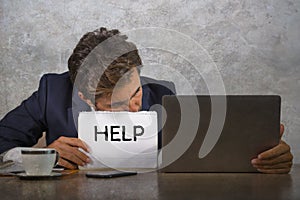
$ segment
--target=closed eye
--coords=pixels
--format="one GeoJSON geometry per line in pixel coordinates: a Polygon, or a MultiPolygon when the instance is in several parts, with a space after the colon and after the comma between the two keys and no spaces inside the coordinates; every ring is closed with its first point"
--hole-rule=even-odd
{"type": "Polygon", "coordinates": [[[141,87],[140,85],[135,92],[130,98],[131,99],[136,96],[139,91],[140,91],[141,87]]]}

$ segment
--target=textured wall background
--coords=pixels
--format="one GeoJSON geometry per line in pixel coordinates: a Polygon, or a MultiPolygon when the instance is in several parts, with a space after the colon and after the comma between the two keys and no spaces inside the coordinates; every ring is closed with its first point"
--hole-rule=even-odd
{"type": "MultiPolygon", "coordinates": [[[[158,27],[171,29],[187,35],[207,50],[212,60],[216,63],[224,81],[226,92],[230,94],[278,94],[282,96],[282,121],[286,125],[285,140],[292,146],[292,150],[295,156],[295,162],[300,163],[300,78],[300,0],[189,0],[126,0],[122,1],[112,0],[43,1],[29,0],[12,1],[0,0],[0,42],[1,46],[0,57],[0,117],[16,106],[24,99],[37,89],[39,79],[42,74],[50,72],[62,72],[67,70],[67,60],[72,50],[82,35],[101,26],[128,31],[142,27],[158,27]]],[[[181,74],[190,69],[186,75],[197,93],[206,93],[205,85],[199,76],[194,73],[188,61],[173,53],[158,50],[144,49],[141,53],[145,63],[153,64],[152,70],[145,68],[144,74],[172,80],[176,76],[172,73],[160,72],[160,67],[167,64],[181,74]]],[[[185,85],[177,84],[179,93],[185,93],[185,85]]],[[[168,35],[160,35],[162,41],[168,40],[168,35]]],[[[185,50],[189,53],[193,54],[192,49],[185,50]]]]}

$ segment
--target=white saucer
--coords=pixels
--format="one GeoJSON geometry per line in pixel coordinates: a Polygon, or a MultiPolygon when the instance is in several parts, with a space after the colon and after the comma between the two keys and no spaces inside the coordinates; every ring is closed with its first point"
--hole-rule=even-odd
{"type": "Polygon", "coordinates": [[[63,175],[60,173],[55,172],[51,172],[51,174],[49,175],[28,175],[25,173],[19,173],[15,175],[17,176],[21,179],[45,179],[59,177],[63,175]]]}

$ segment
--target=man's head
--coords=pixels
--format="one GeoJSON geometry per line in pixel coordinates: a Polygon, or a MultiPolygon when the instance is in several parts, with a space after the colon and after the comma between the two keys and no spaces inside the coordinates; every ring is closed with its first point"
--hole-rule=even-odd
{"type": "Polygon", "coordinates": [[[69,59],[68,64],[71,81],[78,89],[80,98],[98,110],[122,110],[137,111],[140,109],[142,102],[142,90],[139,77],[140,69],[142,63],[136,47],[133,43],[126,41],[127,36],[123,35],[122,36],[118,30],[108,30],[105,28],[101,28],[91,32],[86,33],[80,40],[69,59]]]}

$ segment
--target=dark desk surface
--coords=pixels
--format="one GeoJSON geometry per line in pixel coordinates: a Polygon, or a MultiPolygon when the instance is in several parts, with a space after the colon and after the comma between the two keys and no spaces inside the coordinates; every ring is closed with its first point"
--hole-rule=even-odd
{"type": "Polygon", "coordinates": [[[57,179],[49,180],[21,180],[16,177],[0,177],[0,199],[96,199],[206,199],[244,199],[242,200],[252,199],[258,200],[265,199],[270,199],[274,200],[281,199],[300,199],[300,165],[294,165],[290,174],[278,175],[273,175],[254,173],[255,174],[237,173],[188,173],[178,174],[146,173],[135,176],[107,179],[100,179],[86,178],[83,171],[78,173],[61,177],[57,179]]]}

